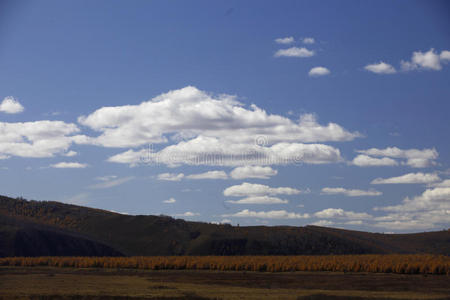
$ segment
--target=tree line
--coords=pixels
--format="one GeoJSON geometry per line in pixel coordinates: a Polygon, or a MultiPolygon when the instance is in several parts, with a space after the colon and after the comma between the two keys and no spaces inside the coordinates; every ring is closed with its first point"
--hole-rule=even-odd
{"type": "Polygon", "coordinates": [[[12,257],[0,258],[0,266],[13,266],[34,267],[38,266],[84,268],[126,268],[156,270],[202,270],[281,272],[304,271],[360,272],[385,273],[412,274],[439,274],[450,275],[450,257],[439,255],[424,255],[337,255],[315,256],[161,256],[139,257],[12,257]]]}

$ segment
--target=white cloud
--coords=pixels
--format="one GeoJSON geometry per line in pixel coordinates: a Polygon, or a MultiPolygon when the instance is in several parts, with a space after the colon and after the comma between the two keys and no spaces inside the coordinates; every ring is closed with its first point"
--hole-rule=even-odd
{"type": "Polygon", "coordinates": [[[317,77],[324,76],[330,74],[330,70],[325,67],[318,66],[320,67],[315,67],[310,70],[308,74],[311,77],[317,77]]]}
{"type": "Polygon", "coordinates": [[[24,107],[19,103],[20,102],[13,97],[9,96],[7,98],[6,96],[0,104],[0,112],[8,113],[9,114],[13,114],[20,113],[24,111],[24,107]]]}
{"type": "Polygon", "coordinates": [[[275,42],[279,44],[290,44],[294,42],[295,41],[293,37],[291,35],[290,37],[280,38],[275,39],[275,42]]]}
{"type": "Polygon", "coordinates": [[[426,230],[443,228],[447,228],[450,221],[450,213],[449,209],[433,209],[429,210],[406,211],[398,212],[392,212],[387,215],[375,218],[376,223],[372,226],[391,229],[398,230],[426,230]]]}
{"type": "Polygon", "coordinates": [[[183,192],[201,192],[201,189],[196,189],[186,188],[181,190],[183,192]]]}
{"type": "Polygon", "coordinates": [[[400,213],[396,212],[394,213],[390,213],[386,215],[374,218],[376,222],[372,226],[394,230],[412,230],[429,229],[434,227],[433,223],[428,220],[424,220],[422,215],[420,216],[414,213],[406,212],[402,212],[400,213]]]}
{"type": "Polygon", "coordinates": [[[284,49],[280,49],[273,55],[276,57],[310,57],[314,55],[315,53],[313,50],[309,50],[303,47],[302,48],[296,47],[292,47],[290,48],[284,49]]]}
{"type": "Polygon", "coordinates": [[[363,221],[361,220],[351,220],[353,221],[348,221],[344,223],[347,225],[362,225],[363,223],[363,221]]]}
{"type": "Polygon", "coordinates": [[[379,74],[392,74],[396,73],[396,72],[395,68],[391,65],[381,61],[379,63],[371,64],[365,66],[364,68],[368,71],[379,74]]]}
{"type": "Polygon", "coordinates": [[[366,190],[350,189],[346,189],[341,187],[329,188],[331,187],[326,187],[321,190],[322,194],[331,195],[340,194],[345,195],[350,197],[369,196],[379,196],[383,193],[375,190],[366,190]]]}
{"type": "Polygon", "coordinates": [[[163,203],[170,204],[175,203],[176,202],[176,198],[175,200],[172,196],[171,198],[163,201],[163,203]]]}
{"type": "Polygon", "coordinates": [[[334,123],[330,123],[326,126],[318,124],[314,116],[309,114],[302,116],[297,123],[283,116],[270,114],[255,105],[251,105],[249,109],[245,108],[243,104],[237,101],[235,96],[227,95],[213,96],[194,87],[189,86],[184,88],[166,93],[138,105],[132,105],[113,107],[103,107],[89,115],[80,117],[78,122],[102,134],[98,137],[87,140],[85,142],[108,147],[136,147],[153,143],[165,143],[171,141],[190,140],[197,137],[214,138],[223,143],[241,143],[254,145],[261,137],[268,146],[280,142],[302,142],[349,141],[361,136],[358,132],[351,133],[334,123]]]}
{"type": "Polygon", "coordinates": [[[84,193],[79,193],[75,195],[68,197],[63,198],[62,202],[75,205],[85,205],[89,203],[90,195],[89,193],[83,192],[84,193]]]}
{"type": "Polygon", "coordinates": [[[353,159],[352,164],[358,166],[362,167],[371,166],[394,166],[398,165],[398,162],[393,159],[385,157],[381,158],[375,158],[365,155],[358,155],[353,159]]]}
{"type": "Polygon", "coordinates": [[[62,162],[54,164],[53,164],[49,167],[56,168],[74,168],[78,169],[80,168],[84,168],[88,167],[88,164],[81,163],[75,162],[62,162]]]}
{"type": "Polygon", "coordinates": [[[144,163],[161,163],[173,166],[186,164],[193,165],[233,166],[306,163],[327,163],[341,161],[339,150],[323,144],[302,144],[329,141],[349,141],[361,136],[358,132],[348,132],[337,124],[320,125],[312,114],[303,114],[297,122],[279,115],[271,115],[254,105],[247,109],[232,96],[222,95],[214,97],[193,87],[188,87],[163,94],[139,105],[133,105],[114,107],[104,107],[87,116],[78,118],[80,123],[102,133],[96,138],[85,138],[82,142],[108,147],[137,147],[151,143],[175,143],[156,152],[151,148],[138,150],[132,149],[108,158],[111,162],[135,164],[144,163]]]}
{"type": "Polygon", "coordinates": [[[227,166],[308,163],[326,163],[340,161],[340,151],[324,144],[302,144],[330,141],[349,141],[361,136],[358,132],[350,132],[335,123],[320,125],[313,114],[303,114],[297,122],[283,116],[270,114],[254,105],[247,108],[236,100],[236,96],[224,95],[214,96],[192,87],[188,87],[158,96],[151,100],[137,105],[101,108],[89,115],[80,117],[78,122],[100,133],[98,137],[85,138],[81,142],[108,147],[138,147],[150,144],[173,143],[157,152],[151,147],[139,150],[131,149],[110,158],[111,162],[135,164],[144,163],[161,163],[169,165],[181,165],[185,164],[227,166]],[[221,163],[216,159],[210,159],[220,156],[221,163]]]}
{"type": "Polygon", "coordinates": [[[351,211],[346,211],[340,208],[336,209],[337,208],[329,208],[315,213],[314,216],[320,218],[327,219],[331,218],[344,219],[353,220],[364,219],[368,219],[372,218],[372,216],[364,212],[363,213],[359,213],[351,211]]]}
{"type": "Polygon", "coordinates": [[[435,160],[438,158],[438,152],[434,149],[425,149],[421,150],[417,149],[408,149],[404,150],[396,147],[387,147],[389,148],[381,149],[373,148],[366,150],[358,150],[357,152],[367,155],[374,156],[378,156],[395,158],[406,159],[406,162],[403,162],[403,164],[415,168],[422,168],[431,166],[436,164],[435,160]]]}
{"type": "Polygon", "coordinates": [[[315,43],[315,39],[310,37],[307,37],[305,38],[301,41],[305,44],[313,44],[315,43]]]}
{"type": "Polygon", "coordinates": [[[445,179],[447,180],[444,180],[438,183],[433,183],[429,185],[432,187],[450,187],[450,179],[445,179]]]}
{"type": "Polygon", "coordinates": [[[201,215],[198,213],[196,213],[188,211],[187,212],[180,214],[176,214],[173,216],[182,217],[192,217],[201,215]]]}
{"type": "Polygon", "coordinates": [[[157,178],[158,180],[171,181],[179,181],[184,178],[184,174],[182,173],[177,174],[173,173],[160,173],[162,174],[158,174],[157,178]]]}
{"type": "Polygon", "coordinates": [[[446,62],[449,58],[450,54],[447,50],[442,51],[440,55],[433,50],[435,49],[431,49],[426,52],[417,51],[413,52],[412,56],[411,61],[401,61],[401,66],[403,71],[422,70],[431,70],[438,71],[442,69],[442,62],[446,62]]]}
{"type": "Polygon", "coordinates": [[[337,227],[335,226],[341,224],[348,225],[362,225],[364,221],[360,220],[352,220],[344,222],[335,222],[328,220],[319,220],[319,221],[309,224],[311,225],[320,226],[329,227],[327,226],[332,226],[337,227]]]}
{"type": "Polygon", "coordinates": [[[157,176],[158,181],[159,180],[172,181],[180,181],[183,179],[201,180],[204,179],[228,179],[228,175],[223,171],[219,171],[215,170],[216,171],[208,171],[204,173],[186,175],[182,173],[162,173],[157,176]]]}
{"type": "Polygon", "coordinates": [[[435,173],[423,173],[419,172],[417,173],[410,173],[400,176],[383,179],[384,178],[377,178],[372,181],[371,184],[413,184],[430,183],[435,182],[440,180],[439,176],[435,173]]]}
{"type": "Polygon", "coordinates": [[[259,178],[257,179],[268,179],[272,176],[273,176],[277,175],[278,171],[273,169],[269,166],[265,167],[261,166],[244,166],[242,167],[238,167],[232,170],[230,174],[230,176],[234,179],[259,178]]]}
{"type": "Polygon", "coordinates": [[[234,144],[226,143],[216,138],[209,138],[201,136],[191,140],[178,143],[167,147],[158,152],[150,152],[146,149],[142,149],[137,151],[131,150],[109,157],[108,161],[118,163],[125,163],[133,165],[141,163],[150,164],[166,164],[170,166],[179,166],[184,164],[191,165],[224,166],[263,165],[281,165],[305,163],[314,164],[334,163],[342,161],[339,149],[330,146],[321,144],[279,143],[269,147],[249,144],[234,144]]]}
{"type": "Polygon", "coordinates": [[[443,61],[450,61],[450,51],[444,50],[443,50],[440,55],[440,60],[443,61]]]}
{"type": "Polygon", "coordinates": [[[287,204],[289,200],[284,200],[277,197],[273,197],[265,195],[263,196],[252,196],[248,197],[238,200],[228,200],[227,202],[235,204],[287,204]]]}
{"type": "MultiPolygon", "coordinates": [[[[402,60],[400,63],[401,69],[402,71],[425,70],[431,70],[438,71],[442,69],[442,65],[450,61],[450,51],[444,49],[440,54],[431,49],[426,52],[417,51],[413,52],[412,56],[410,61],[406,61],[402,60]]],[[[365,66],[365,70],[379,74],[392,74],[396,73],[396,69],[391,65],[381,61],[378,63],[370,64],[365,66]]]]}
{"type": "Polygon", "coordinates": [[[398,230],[428,230],[434,228],[435,226],[434,224],[423,220],[406,220],[402,221],[396,220],[397,221],[378,222],[374,224],[373,225],[373,226],[383,228],[398,230]]]}
{"type": "Polygon", "coordinates": [[[58,116],[62,114],[61,112],[55,111],[53,112],[49,112],[42,114],[45,116],[58,116]]]}
{"type": "Polygon", "coordinates": [[[275,210],[264,212],[266,211],[261,211],[257,212],[255,211],[251,211],[247,209],[245,209],[241,211],[234,214],[230,214],[222,215],[224,217],[229,217],[250,218],[273,219],[300,219],[309,218],[309,214],[300,214],[292,212],[288,212],[284,210],[275,210]]]}
{"type": "Polygon", "coordinates": [[[309,225],[319,226],[328,227],[326,226],[331,226],[335,225],[335,223],[329,220],[321,220],[314,222],[309,225]]]}
{"type": "Polygon", "coordinates": [[[403,200],[402,204],[393,206],[380,207],[374,208],[377,210],[406,212],[404,211],[433,210],[440,209],[447,210],[450,215],[450,187],[435,187],[437,188],[426,189],[422,194],[411,199],[407,197],[403,200]]]}
{"type": "Polygon", "coordinates": [[[120,212],[112,210],[106,210],[108,211],[116,214],[125,215],[131,215],[129,213],[125,212],[120,212]]]}
{"type": "Polygon", "coordinates": [[[253,184],[244,182],[240,185],[231,186],[225,189],[223,193],[225,196],[242,197],[254,196],[275,195],[282,195],[280,194],[289,195],[295,195],[301,193],[301,191],[297,189],[288,187],[281,187],[275,188],[260,184],[253,184]]]}
{"type": "Polygon", "coordinates": [[[105,189],[113,187],[124,184],[125,183],[134,179],[133,175],[128,177],[120,178],[112,178],[112,177],[109,179],[103,180],[103,182],[92,185],[87,188],[94,189],[105,189]]]}
{"type": "Polygon", "coordinates": [[[376,217],[374,226],[399,230],[429,230],[435,228],[446,228],[450,222],[450,186],[447,185],[445,180],[439,184],[432,184],[436,187],[427,188],[421,195],[410,198],[406,196],[401,203],[397,205],[379,207],[375,207],[374,210],[379,211],[385,211],[389,212],[387,215],[376,217]]]}
{"type": "Polygon", "coordinates": [[[70,157],[76,156],[78,153],[74,151],[70,150],[72,151],[69,151],[65,153],[62,154],[63,156],[70,157]]]}
{"type": "Polygon", "coordinates": [[[223,171],[220,171],[216,170],[214,171],[209,171],[204,173],[198,174],[193,174],[185,176],[185,178],[190,179],[198,179],[196,180],[205,179],[228,179],[228,175],[223,171]]]}
{"type": "Polygon", "coordinates": [[[0,157],[8,157],[12,156],[40,158],[41,157],[51,157],[57,154],[62,155],[72,155],[72,151],[67,152],[72,143],[84,141],[85,137],[80,135],[73,135],[81,130],[74,124],[67,123],[60,121],[54,121],[42,120],[44,121],[24,122],[14,123],[0,122],[0,157]]]}
{"type": "Polygon", "coordinates": [[[95,180],[106,182],[104,181],[110,181],[117,178],[119,176],[113,175],[107,175],[105,176],[100,176],[95,178],[95,180]]]}

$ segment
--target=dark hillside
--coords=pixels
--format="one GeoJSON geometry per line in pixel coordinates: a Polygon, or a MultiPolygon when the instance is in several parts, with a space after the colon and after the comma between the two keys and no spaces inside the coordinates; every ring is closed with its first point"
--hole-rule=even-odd
{"type": "Polygon", "coordinates": [[[234,227],[230,225],[219,225],[197,222],[190,222],[165,216],[129,216],[102,210],[65,204],[57,202],[29,201],[0,196],[0,215],[12,217],[17,221],[37,223],[76,233],[109,246],[126,255],[256,255],[337,254],[398,253],[425,253],[450,254],[450,231],[410,234],[379,234],[313,226],[299,227],[282,226],[274,227],[258,226],[246,227],[234,227]]]}
{"type": "Polygon", "coordinates": [[[11,256],[26,256],[30,257],[35,256],[122,256],[122,254],[108,246],[83,237],[78,234],[73,233],[49,226],[38,224],[1,215],[0,216],[0,257],[11,256]]]}

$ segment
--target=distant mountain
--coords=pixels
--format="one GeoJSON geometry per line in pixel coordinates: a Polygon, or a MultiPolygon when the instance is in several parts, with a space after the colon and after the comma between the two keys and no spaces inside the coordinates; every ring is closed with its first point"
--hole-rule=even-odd
{"type": "Polygon", "coordinates": [[[394,253],[419,253],[450,254],[450,230],[445,231],[409,234],[384,234],[363,232],[313,226],[300,227],[284,226],[269,227],[265,226],[238,227],[229,225],[220,225],[198,222],[190,222],[165,216],[130,216],[97,209],[47,201],[30,201],[0,196],[0,255],[26,255],[33,256],[46,254],[55,255],[142,255],[262,255],[341,254],[394,253]],[[31,244],[34,249],[44,249],[34,252],[29,250],[31,244]],[[14,239],[16,246],[10,246],[14,239]],[[73,254],[77,248],[80,254],[73,254]]]}

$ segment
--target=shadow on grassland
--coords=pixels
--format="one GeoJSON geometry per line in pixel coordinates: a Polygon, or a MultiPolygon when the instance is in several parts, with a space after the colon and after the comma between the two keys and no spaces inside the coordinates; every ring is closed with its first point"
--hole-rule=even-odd
{"type": "MultiPolygon", "coordinates": [[[[400,300],[397,298],[389,298],[381,297],[383,298],[377,297],[378,298],[370,297],[349,296],[337,296],[321,294],[317,294],[315,295],[304,296],[300,296],[296,299],[299,300],[400,300]]],[[[444,298],[428,299],[429,300],[450,300],[450,297],[446,297],[448,298],[444,298]]],[[[416,300],[414,299],[408,298],[408,300],[416,300]]]]}
{"type": "MultiPolygon", "coordinates": [[[[117,300],[137,300],[141,299],[162,300],[222,300],[219,298],[212,298],[202,297],[195,294],[186,293],[184,296],[172,297],[141,297],[121,296],[99,295],[63,295],[65,296],[59,295],[31,295],[24,299],[37,300],[96,300],[110,300],[108,299],[117,300]]],[[[2,298],[0,295],[0,299],[19,299],[19,298],[12,297],[10,298],[2,298]]],[[[20,297],[20,299],[23,299],[23,297],[20,297]]]]}
{"type": "MultiPolygon", "coordinates": [[[[86,300],[90,299],[99,300],[105,300],[109,299],[116,300],[136,300],[140,299],[163,300],[222,300],[219,298],[212,298],[202,297],[195,294],[185,294],[187,295],[176,297],[140,297],[118,296],[98,295],[100,296],[90,295],[67,295],[63,296],[59,295],[33,295],[28,297],[27,299],[34,300],[86,300]]],[[[400,300],[396,298],[382,298],[350,296],[337,296],[321,294],[317,294],[315,295],[303,296],[299,296],[296,300],[400,300]]],[[[445,298],[436,298],[436,300],[450,300],[450,296],[445,298]]],[[[0,299],[17,299],[13,297],[11,298],[4,298],[0,297],[0,299]]],[[[415,300],[413,299],[407,299],[410,300],[415,300]]]]}

